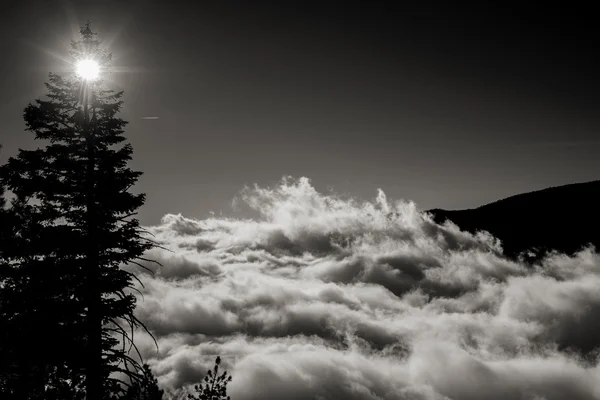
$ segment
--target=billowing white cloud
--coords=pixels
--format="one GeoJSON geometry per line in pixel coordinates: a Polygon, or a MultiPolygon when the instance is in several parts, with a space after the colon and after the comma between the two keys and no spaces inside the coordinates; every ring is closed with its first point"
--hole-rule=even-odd
{"type": "Polygon", "coordinates": [[[156,273],[140,275],[144,286],[136,314],[158,338],[158,352],[149,336],[139,333],[138,344],[162,385],[173,398],[182,398],[191,385],[200,381],[218,354],[234,377],[229,389],[233,400],[274,399],[390,399],[457,400],[484,399],[533,400],[600,399],[600,371],[595,350],[600,343],[600,256],[589,248],[572,257],[554,254],[535,265],[525,265],[504,258],[500,241],[483,232],[472,236],[450,223],[438,225],[411,202],[390,202],[381,190],[372,203],[318,193],[307,179],[285,179],[276,188],[245,188],[241,198],[261,215],[256,220],[219,218],[198,220],[167,214],[160,225],[148,228],[166,249],[154,248],[147,256],[163,263],[162,268],[147,264],[156,273]]]}

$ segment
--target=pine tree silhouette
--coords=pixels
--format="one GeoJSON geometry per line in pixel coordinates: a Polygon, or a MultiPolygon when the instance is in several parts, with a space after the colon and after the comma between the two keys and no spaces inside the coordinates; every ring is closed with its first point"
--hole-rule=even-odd
{"type": "MultiPolygon", "coordinates": [[[[141,174],[127,167],[133,151],[123,135],[126,122],[117,116],[121,109],[123,92],[115,92],[105,88],[101,79],[87,82],[73,73],[64,77],[51,73],[47,84],[47,99],[36,100],[25,108],[24,117],[27,129],[35,134],[35,138],[47,142],[45,147],[34,150],[21,150],[0,168],[0,184],[13,194],[5,217],[9,222],[1,229],[9,238],[1,243],[0,304],[3,341],[0,345],[2,398],[35,399],[71,399],[104,400],[116,393],[124,393],[123,382],[115,374],[123,374],[133,383],[146,381],[146,372],[130,351],[137,351],[133,338],[134,329],[145,326],[134,316],[136,276],[120,267],[125,264],[141,264],[145,251],[156,245],[144,233],[135,216],[146,195],[129,192],[141,174]]],[[[81,39],[72,43],[72,60],[94,59],[105,72],[109,70],[112,57],[95,37],[88,22],[81,30],[81,39]]]]}
{"type": "Polygon", "coordinates": [[[221,358],[218,356],[215,361],[215,365],[212,371],[208,370],[207,376],[205,377],[204,382],[194,386],[197,396],[191,394],[187,395],[189,400],[230,400],[230,396],[227,395],[227,385],[232,379],[231,375],[228,375],[226,370],[219,376],[219,366],[221,362],[221,358]]]}

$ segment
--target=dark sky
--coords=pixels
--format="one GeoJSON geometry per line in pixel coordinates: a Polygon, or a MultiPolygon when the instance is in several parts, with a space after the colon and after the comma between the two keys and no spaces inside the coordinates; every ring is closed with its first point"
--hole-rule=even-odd
{"type": "Polygon", "coordinates": [[[210,211],[232,213],[231,201],[244,184],[275,184],[283,175],[308,176],[317,188],[371,199],[381,187],[389,197],[415,200],[420,207],[469,208],[517,193],[550,186],[598,179],[600,170],[599,63],[595,60],[599,46],[592,9],[577,8],[571,1],[561,8],[472,6],[394,5],[378,2],[305,2],[217,1],[23,1],[4,3],[0,15],[0,133],[5,149],[2,162],[19,147],[32,147],[31,134],[23,132],[22,110],[29,101],[44,94],[43,83],[50,71],[59,72],[67,66],[60,58],[87,18],[115,56],[115,70],[110,77],[112,88],[125,90],[124,118],[130,121],[127,133],[135,149],[134,166],[145,173],[136,188],[149,196],[140,216],[143,224],[156,223],[164,213],[181,213],[190,217],[205,217],[210,211]]]}

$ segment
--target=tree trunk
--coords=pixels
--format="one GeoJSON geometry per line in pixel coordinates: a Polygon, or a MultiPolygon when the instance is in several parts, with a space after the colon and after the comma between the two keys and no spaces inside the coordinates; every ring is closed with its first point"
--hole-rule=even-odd
{"type": "Polygon", "coordinates": [[[88,93],[84,93],[84,132],[87,144],[88,157],[86,175],[87,217],[87,253],[85,271],[87,283],[86,290],[88,312],[87,313],[87,344],[86,365],[86,400],[104,400],[102,361],[102,320],[101,309],[100,269],[96,230],[95,189],[95,161],[93,135],[89,128],[89,116],[87,100],[88,93]]]}

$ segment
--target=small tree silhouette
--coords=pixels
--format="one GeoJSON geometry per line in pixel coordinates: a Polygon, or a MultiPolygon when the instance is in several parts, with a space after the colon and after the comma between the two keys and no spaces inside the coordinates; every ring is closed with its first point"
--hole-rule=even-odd
{"type": "Polygon", "coordinates": [[[133,381],[131,386],[128,387],[126,394],[122,397],[117,398],[121,400],[163,400],[164,391],[159,388],[157,380],[154,376],[148,364],[144,364],[143,367],[144,377],[144,381],[133,381]]]}
{"type": "Polygon", "coordinates": [[[227,395],[227,388],[226,390],[227,383],[231,382],[232,376],[227,374],[225,370],[220,376],[218,371],[221,361],[221,357],[217,356],[213,370],[208,370],[208,375],[204,378],[204,382],[194,386],[197,396],[191,394],[187,395],[189,400],[230,400],[230,396],[227,395]]]}

